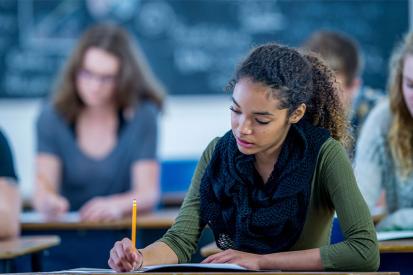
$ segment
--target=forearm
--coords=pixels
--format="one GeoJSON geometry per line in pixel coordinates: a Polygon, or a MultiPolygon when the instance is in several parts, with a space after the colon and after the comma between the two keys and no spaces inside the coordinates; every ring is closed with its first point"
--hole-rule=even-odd
{"type": "Polygon", "coordinates": [[[322,270],[323,268],[320,253],[320,248],[315,248],[317,249],[312,249],[297,251],[274,253],[270,254],[262,255],[260,266],[261,270],[301,270],[309,271],[322,270]]]}
{"type": "Polygon", "coordinates": [[[18,236],[20,232],[19,217],[19,215],[15,216],[14,214],[9,211],[5,211],[3,208],[1,211],[0,209],[0,229],[1,227],[0,234],[0,239],[10,238],[18,236]]]}
{"type": "Polygon", "coordinates": [[[155,160],[139,160],[134,163],[131,170],[132,176],[132,184],[131,191],[122,195],[118,196],[120,199],[124,199],[126,204],[122,206],[125,214],[131,211],[130,203],[133,198],[137,200],[138,209],[141,211],[148,211],[152,210],[156,206],[159,201],[160,193],[160,188],[159,184],[160,180],[160,172],[159,163],[155,160]]]}
{"type": "Polygon", "coordinates": [[[21,208],[21,200],[20,195],[16,187],[11,185],[4,180],[0,179],[0,239],[5,238],[9,238],[14,237],[19,235],[20,231],[20,227],[19,216],[21,208]]]}
{"type": "Polygon", "coordinates": [[[60,160],[57,156],[44,153],[39,153],[36,158],[36,176],[35,181],[33,201],[33,205],[36,210],[42,212],[46,212],[54,205],[47,202],[52,201],[59,200],[59,187],[61,175],[61,164],[60,160]]]}
{"type": "Polygon", "coordinates": [[[43,183],[38,182],[35,187],[34,194],[32,197],[32,205],[34,209],[41,212],[45,211],[44,207],[45,207],[44,201],[45,201],[50,197],[58,196],[57,192],[43,186],[43,183]]]}
{"type": "Polygon", "coordinates": [[[144,261],[143,262],[143,266],[163,264],[174,264],[178,263],[178,258],[177,256],[171,248],[166,244],[162,242],[156,242],[141,250],[143,257],[144,261]]]}
{"type": "Polygon", "coordinates": [[[139,212],[144,212],[152,210],[155,208],[159,200],[159,194],[151,192],[141,193],[140,194],[133,190],[132,191],[124,193],[114,195],[110,196],[110,200],[111,199],[122,214],[123,217],[131,213],[132,207],[131,208],[133,199],[136,199],[139,212]]]}

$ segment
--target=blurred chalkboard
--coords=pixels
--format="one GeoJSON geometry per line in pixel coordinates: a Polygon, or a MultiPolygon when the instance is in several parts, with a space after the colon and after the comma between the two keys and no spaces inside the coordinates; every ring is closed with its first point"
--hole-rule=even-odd
{"type": "Polygon", "coordinates": [[[79,36],[87,26],[95,22],[108,20],[117,22],[132,32],[145,52],[154,72],[161,80],[171,94],[204,94],[221,93],[226,83],[230,78],[236,65],[252,46],[269,41],[276,41],[296,47],[312,32],[320,28],[345,32],[350,34],[358,40],[365,55],[364,83],[376,88],[384,88],[386,79],[388,58],[395,41],[399,40],[408,29],[408,1],[384,0],[347,1],[297,0],[247,0],[243,1],[229,0],[69,0],[62,1],[52,0],[0,0],[0,97],[37,97],[47,95],[52,88],[55,77],[79,36]]]}

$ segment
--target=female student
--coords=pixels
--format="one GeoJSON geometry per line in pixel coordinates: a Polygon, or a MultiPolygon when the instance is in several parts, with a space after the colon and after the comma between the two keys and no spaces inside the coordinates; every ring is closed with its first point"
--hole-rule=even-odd
{"type": "Polygon", "coordinates": [[[111,25],[97,25],[85,32],[67,63],[56,89],[54,100],[43,109],[37,121],[38,154],[36,159],[37,175],[34,199],[34,205],[37,210],[52,217],[70,210],[80,210],[81,219],[92,221],[117,219],[130,212],[130,200],[135,197],[139,202],[141,211],[150,210],[156,205],[159,194],[159,165],[156,158],[157,136],[157,117],[163,102],[163,90],[155,79],[151,76],[142,54],[139,53],[126,32],[119,27],[111,25]]]}
{"type": "Polygon", "coordinates": [[[360,189],[369,207],[373,210],[383,190],[385,191],[388,216],[378,225],[378,229],[413,229],[413,223],[413,94],[413,33],[408,33],[401,44],[394,51],[390,64],[391,73],[388,85],[390,99],[378,105],[369,116],[361,134],[357,149],[355,164],[355,172],[360,189]]]}
{"type": "Polygon", "coordinates": [[[141,250],[134,250],[129,239],[116,242],[110,253],[109,266],[118,271],[127,271],[148,265],[187,262],[194,251],[202,229],[207,225],[213,230],[217,246],[224,251],[204,259],[205,263],[235,263],[251,269],[312,270],[377,270],[379,261],[378,247],[374,229],[368,209],[357,187],[349,160],[342,145],[347,140],[345,115],[331,71],[316,58],[276,44],[269,44],[255,48],[240,65],[231,84],[232,90],[231,121],[232,131],[227,132],[223,137],[214,139],[205,150],[195,172],[193,180],[176,222],[160,241],[154,243],[141,250]],[[346,241],[329,246],[329,236],[334,211],[337,211],[346,241]]]}
{"type": "Polygon", "coordinates": [[[7,140],[0,129],[0,218],[0,240],[3,239],[19,236],[20,228],[19,216],[21,208],[21,198],[16,184],[17,182],[17,177],[14,168],[12,153],[7,140]]]}

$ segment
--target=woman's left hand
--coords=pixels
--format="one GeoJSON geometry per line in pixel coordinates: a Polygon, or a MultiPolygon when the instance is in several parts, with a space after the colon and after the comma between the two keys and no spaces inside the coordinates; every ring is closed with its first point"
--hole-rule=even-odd
{"type": "Polygon", "coordinates": [[[248,253],[235,250],[229,249],[222,252],[217,253],[206,258],[202,263],[228,263],[237,264],[248,269],[253,270],[260,270],[262,265],[263,255],[248,253]]]}
{"type": "Polygon", "coordinates": [[[113,198],[107,197],[108,198],[102,197],[95,197],[84,204],[80,210],[80,216],[82,221],[91,221],[95,222],[100,221],[109,221],[116,220],[122,218],[122,213],[117,202],[113,198]]]}

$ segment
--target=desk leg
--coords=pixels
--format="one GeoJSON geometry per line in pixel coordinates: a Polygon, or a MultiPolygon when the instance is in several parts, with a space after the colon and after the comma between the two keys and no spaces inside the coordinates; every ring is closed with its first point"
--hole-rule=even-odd
{"type": "Polygon", "coordinates": [[[32,272],[41,272],[43,268],[42,265],[42,252],[36,252],[38,253],[33,253],[31,257],[32,272]]]}

